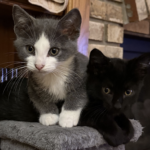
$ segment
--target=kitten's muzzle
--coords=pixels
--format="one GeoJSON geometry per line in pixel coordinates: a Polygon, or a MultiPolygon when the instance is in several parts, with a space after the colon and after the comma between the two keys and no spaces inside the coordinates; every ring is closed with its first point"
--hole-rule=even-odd
{"type": "Polygon", "coordinates": [[[117,109],[121,109],[122,105],[118,102],[113,106],[117,109]]]}
{"type": "Polygon", "coordinates": [[[44,68],[45,65],[43,65],[35,64],[35,66],[39,71],[43,69],[41,68],[44,68]]]}
{"type": "Polygon", "coordinates": [[[115,108],[117,109],[121,109],[122,107],[122,98],[118,99],[114,105],[115,108]]]}

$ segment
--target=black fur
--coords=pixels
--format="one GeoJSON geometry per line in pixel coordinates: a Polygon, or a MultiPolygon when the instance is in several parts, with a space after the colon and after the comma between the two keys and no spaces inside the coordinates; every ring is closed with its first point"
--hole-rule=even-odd
{"type": "Polygon", "coordinates": [[[147,73],[147,67],[149,66],[150,58],[150,53],[145,54],[137,58],[127,61],[115,58],[111,58],[105,57],[99,50],[95,49],[91,52],[87,71],[88,75],[87,84],[87,91],[89,102],[86,107],[81,114],[80,121],[79,125],[84,125],[92,127],[98,130],[102,134],[104,138],[110,145],[115,146],[122,144],[128,143],[133,136],[134,130],[130,122],[124,113],[129,113],[130,107],[136,100],[142,87],[144,78],[147,73]],[[126,96],[125,93],[126,90],[131,90],[133,91],[130,96],[126,96]],[[110,90],[109,94],[104,93],[103,88],[109,88],[110,90]]]}

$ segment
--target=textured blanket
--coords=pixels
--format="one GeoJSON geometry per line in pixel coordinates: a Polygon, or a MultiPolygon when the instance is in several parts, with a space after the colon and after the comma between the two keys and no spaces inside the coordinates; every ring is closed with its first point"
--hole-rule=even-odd
{"type": "MultiPolygon", "coordinates": [[[[19,122],[13,121],[1,121],[0,124],[0,131],[1,145],[0,149],[3,150],[38,150],[36,149],[45,150],[79,150],[83,149],[90,150],[125,150],[124,145],[121,145],[115,148],[112,147],[108,145],[101,135],[94,129],[87,127],[62,128],[58,126],[44,126],[38,123],[19,122]]],[[[132,140],[130,141],[136,142],[141,135],[142,133],[142,129],[143,129],[141,125],[138,121],[132,120],[131,121],[135,130],[134,136],[132,140]]]]}

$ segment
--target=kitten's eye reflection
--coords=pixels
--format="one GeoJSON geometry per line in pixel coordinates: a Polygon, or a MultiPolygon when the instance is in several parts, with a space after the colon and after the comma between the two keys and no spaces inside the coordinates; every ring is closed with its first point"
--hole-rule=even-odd
{"type": "Polygon", "coordinates": [[[26,48],[29,53],[33,53],[35,50],[33,46],[31,45],[27,45],[26,48]]]}
{"type": "Polygon", "coordinates": [[[55,48],[51,48],[49,52],[50,57],[51,56],[55,56],[59,53],[59,49],[54,47],[55,48]]]}
{"type": "Polygon", "coordinates": [[[108,88],[102,88],[103,92],[106,94],[110,94],[111,90],[108,88]]]}
{"type": "Polygon", "coordinates": [[[130,96],[131,95],[133,91],[131,90],[126,90],[125,93],[126,96],[130,96]]]}

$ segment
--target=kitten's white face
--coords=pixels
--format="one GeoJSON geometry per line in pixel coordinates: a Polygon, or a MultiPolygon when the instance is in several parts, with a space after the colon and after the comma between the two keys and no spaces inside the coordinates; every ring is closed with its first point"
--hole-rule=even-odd
{"type": "Polygon", "coordinates": [[[48,56],[48,54],[50,50],[51,46],[50,47],[50,43],[48,39],[44,33],[43,32],[39,39],[35,42],[34,47],[34,55],[30,55],[30,56],[26,58],[27,62],[27,67],[30,71],[43,72],[47,73],[52,72],[55,70],[58,64],[57,58],[52,56],[48,56]]]}
{"type": "Polygon", "coordinates": [[[59,20],[50,18],[49,19],[45,18],[36,19],[31,16],[26,12],[18,6],[14,6],[13,10],[14,28],[15,33],[17,38],[14,43],[15,46],[18,52],[18,55],[20,59],[27,62],[27,68],[32,72],[36,72],[36,74],[41,73],[45,74],[52,73],[60,72],[60,68],[62,69],[67,68],[70,64],[70,58],[71,58],[76,54],[77,50],[77,38],[79,37],[81,22],[81,17],[80,12],[76,9],[74,9],[69,13],[59,20]]]}

